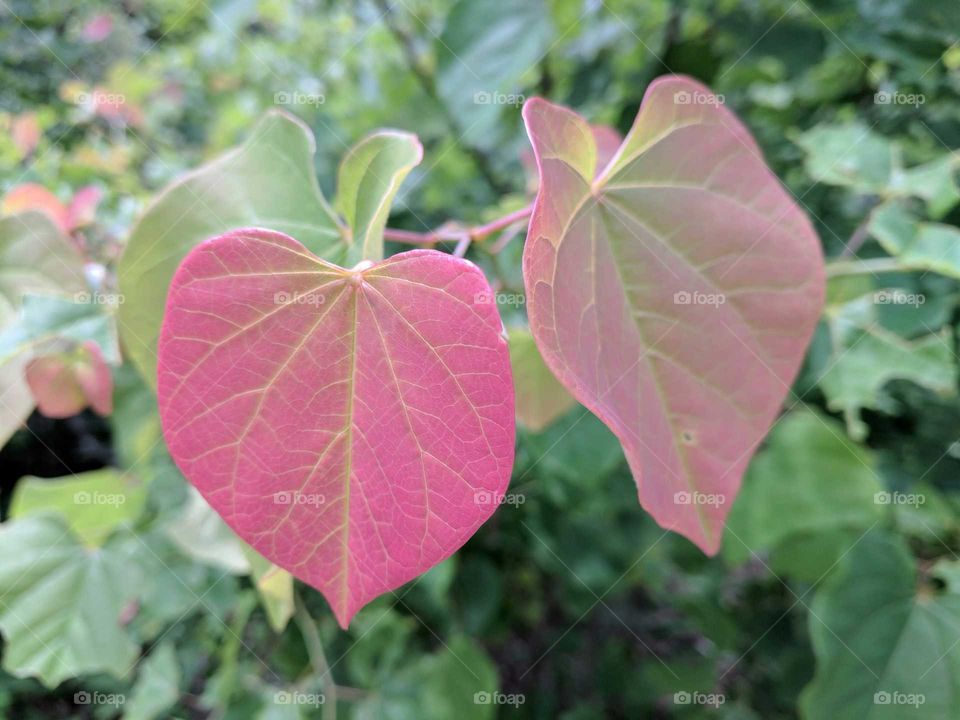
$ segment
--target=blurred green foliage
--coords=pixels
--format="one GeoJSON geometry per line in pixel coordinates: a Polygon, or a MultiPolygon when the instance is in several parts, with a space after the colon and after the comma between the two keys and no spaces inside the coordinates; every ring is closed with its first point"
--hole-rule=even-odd
{"type": "MultiPolygon", "coordinates": [[[[35,181],[66,201],[84,184],[104,190],[94,222],[79,231],[89,260],[106,268],[103,288],[113,288],[113,268],[134,220],[169,181],[246,139],[264,112],[280,107],[302,118],[318,139],[313,169],[329,197],[340,157],[361,137],[381,126],[417,133],[426,157],[404,185],[391,225],[421,231],[450,219],[479,223],[526,202],[522,97],[540,94],[576,108],[591,120],[628,130],[649,80],[666,72],[688,73],[708,83],[751,128],[772,167],[814,221],[832,269],[827,311],[784,413],[747,473],[720,556],[712,560],[644,515],[616,439],[579,406],[539,434],[521,430],[511,494],[523,500],[504,506],[456,556],[364,609],[342,632],[317,593],[298,585],[301,613],[282,578],[273,577],[191,493],[163,448],[152,390],[128,363],[117,369],[112,438],[117,473],[50,483],[21,481],[0,531],[1,714],[11,718],[306,718],[323,716],[320,645],[337,685],[340,717],[436,720],[486,718],[955,718],[960,680],[960,405],[957,398],[960,201],[960,5],[954,0],[402,0],[209,0],[5,0],[0,12],[0,192],[35,181]],[[64,512],[77,492],[108,494],[116,504],[96,520],[64,512]]],[[[504,291],[522,293],[517,241],[495,257],[476,247],[472,256],[504,291]]],[[[0,333],[7,343],[52,331],[54,319],[0,333]]],[[[86,311],[63,321],[102,323],[86,311]]]]}

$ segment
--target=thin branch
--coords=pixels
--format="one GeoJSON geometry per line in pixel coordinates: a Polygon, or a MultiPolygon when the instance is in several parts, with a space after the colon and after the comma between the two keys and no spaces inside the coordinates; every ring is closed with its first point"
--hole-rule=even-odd
{"type": "Polygon", "coordinates": [[[295,618],[305,643],[312,667],[317,675],[323,689],[324,700],[322,716],[323,720],[336,720],[337,706],[337,688],[331,675],[330,668],[325,656],[321,639],[315,623],[306,608],[300,593],[295,591],[294,596],[295,618]]]}
{"type": "Polygon", "coordinates": [[[862,274],[871,274],[885,272],[909,272],[911,268],[904,267],[898,258],[884,257],[882,258],[860,259],[829,262],[826,266],[826,273],[827,277],[862,274]]]}
{"type": "Polygon", "coordinates": [[[458,250],[462,255],[471,242],[481,242],[494,233],[513,227],[530,217],[533,209],[531,205],[484,224],[465,228],[454,223],[448,222],[433,230],[425,232],[419,232],[390,228],[384,229],[384,239],[396,242],[417,245],[433,245],[442,241],[458,242],[458,250]]]}
{"type": "MultiPolygon", "coordinates": [[[[436,104],[450,130],[459,138],[464,134],[463,128],[440,97],[437,88],[435,76],[432,71],[421,59],[416,48],[415,38],[394,22],[392,7],[387,0],[374,0],[382,15],[382,21],[404,54],[409,68],[427,96],[436,104]]],[[[475,147],[465,144],[462,148],[470,158],[490,187],[498,194],[503,195],[510,191],[510,187],[498,178],[487,155],[475,147]]]]}
{"type": "Polygon", "coordinates": [[[851,236],[840,256],[842,258],[850,258],[854,257],[861,247],[869,237],[870,233],[869,229],[875,208],[877,207],[879,200],[874,198],[864,219],[857,227],[851,236]]]}

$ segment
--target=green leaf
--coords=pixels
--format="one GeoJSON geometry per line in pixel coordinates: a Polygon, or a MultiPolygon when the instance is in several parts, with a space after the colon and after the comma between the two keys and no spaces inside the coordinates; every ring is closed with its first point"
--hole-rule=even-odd
{"type": "MultiPolygon", "coordinates": [[[[33,410],[35,403],[25,380],[26,366],[30,359],[29,353],[22,353],[5,362],[0,362],[0,424],[0,448],[2,448],[10,438],[25,422],[33,410]]],[[[0,337],[10,323],[15,321],[16,313],[4,296],[0,295],[0,337]]]]}
{"type": "Polygon", "coordinates": [[[402,182],[412,168],[422,162],[423,148],[415,135],[396,131],[379,131],[368,136],[357,144],[344,156],[339,169],[336,207],[342,214],[351,232],[351,245],[345,265],[350,266],[362,260],[379,261],[383,259],[383,234],[393,201],[402,182]]]}
{"type": "Polygon", "coordinates": [[[935,720],[956,716],[956,699],[960,693],[960,644],[954,642],[960,632],[960,596],[951,593],[937,594],[923,585],[918,592],[915,564],[901,540],[875,531],[860,541],[841,562],[840,568],[823,583],[811,606],[809,626],[817,662],[815,679],[803,690],[800,703],[801,715],[806,720],[900,720],[907,718],[935,720]]]}
{"type": "Polygon", "coordinates": [[[754,553],[772,552],[777,570],[815,580],[849,547],[849,531],[856,531],[855,537],[878,522],[883,508],[874,501],[880,488],[873,469],[873,459],[868,450],[848,439],[839,424],[812,411],[799,410],[790,413],[775,426],[766,446],[751,464],[727,524],[723,552],[727,562],[739,564],[750,559],[754,553]],[[818,549],[815,556],[793,552],[792,545],[818,549]]]}
{"type": "Polygon", "coordinates": [[[49,687],[56,687],[63,679],[91,673],[106,672],[118,677],[126,676],[136,655],[136,648],[120,626],[119,616],[127,601],[135,595],[138,583],[138,569],[108,546],[94,551],[84,547],[61,519],[51,516],[37,516],[0,524],[0,554],[5,560],[0,566],[0,588],[4,589],[0,603],[0,628],[6,640],[3,659],[3,669],[18,677],[34,676],[49,687]]]}
{"type": "Polygon", "coordinates": [[[106,361],[112,364],[120,364],[120,354],[114,322],[110,314],[104,312],[103,306],[86,302],[75,302],[61,297],[29,294],[24,297],[17,319],[6,327],[0,335],[0,362],[7,362],[15,355],[36,350],[45,344],[57,340],[69,340],[77,343],[92,340],[100,347],[106,361]]]}
{"type": "Polygon", "coordinates": [[[374,695],[357,705],[357,717],[384,720],[487,720],[495,717],[500,706],[493,701],[503,701],[510,697],[497,694],[497,677],[495,668],[483,650],[466,637],[455,637],[437,652],[406,665],[393,675],[382,682],[374,695]]]}
{"type": "Polygon", "coordinates": [[[247,544],[242,542],[241,549],[248,562],[251,574],[259,597],[265,611],[269,625],[277,633],[282,632],[294,613],[294,595],[293,576],[265,558],[247,544]]]}
{"type": "Polygon", "coordinates": [[[0,297],[5,297],[13,307],[18,307],[23,293],[58,293],[71,294],[84,292],[87,286],[84,274],[82,257],[74,245],[60,231],[50,218],[44,213],[35,210],[0,218],[0,297]]]}
{"type": "Polygon", "coordinates": [[[179,687],[181,675],[173,645],[169,642],[163,642],[141,663],[139,675],[130,698],[124,705],[123,720],[154,720],[160,717],[169,717],[164,712],[180,698],[179,687]]]}
{"type": "Polygon", "coordinates": [[[168,536],[184,554],[202,563],[216,567],[231,574],[244,575],[251,569],[242,547],[242,542],[192,486],[189,490],[188,500],[176,519],[166,525],[166,531],[168,536]]]}
{"type": "Polygon", "coordinates": [[[119,313],[120,330],[128,356],[152,387],[156,386],[156,350],[168,286],[178,265],[191,249],[203,241],[239,227],[259,226],[287,233],[330,262],[342,262],[345,249],[337,221],[319,188],[313,168],[314,137],[304,124],[287,113],[273,111],[260,122],[244,144],[171,184],[159,195],[133,229],[118,268],[120,288],[124,300],[119,313]]]}
{"type": "Polygon", "coordinates": [[[944,215],[960,201],[960,189],[956,181],[957,168],[960,163],[957,156],[951,153],[927,163],[894,173],[891,184],[891,190],[896,194],[922,198],[926,203],[929,214],[936,219],[944,215]]]}
{"type": "Polygon", "coordinates": [[[808,130],[796,140],[806,154],[805,163],[807,172],[814,180],[828,184],[849,187],[868,193],[880,193],[889,185],[894,166],[894,150],[889,141],[858,122],[841,125],[821,125],[808,130]]]}
{"type": "Polygon", "coordinates": [[[553,29],[544,0],[516,0],[506,3],[496,0],[458,0],[448,14],[443,30],[435,45],[437,60],[437,91],[450,113],[464,132],[462,140],[473,146],[487,148],[495,146],[498,138],[498,119],[503,111],[512,111],[517,117],[523,100],[523,76],[536,70],[553,41],[553,29]]]}
{"type": "Polygon", "coordinates": [[[945,327],[937,334],[931,334],[915,340],[907,340],[881,326],[876,317],[876,301],[889,296],[877,293],[840,305],[829,305],[825,312],[833,347],[828,367],[820,380],[820,385],[827,398],[828,409],[844,412],[850,436],[862,440],[867,429],[858,416],[861,408],[888,410],[890,405],[881,390],[893,379],[905,379],[944,395],[955,393],[956,367],[949,327],[945,327]]]}
{"type": "Polygon", "coordinates": [[[124,522],[131,523],[138,518],[143,508],[147,491],[139,481],[112,468],[106,468],[69,477],[50,479],[27,477],[18,481],[10,509],[10,516],[17,519],[41,513],[54,513],[59,515],[87,547],[100,547],[116,527],[124,522]]]}
{"type": "Polygon", "coordinates": [[[874,210],[869,223],[869,231],[880,243],[888,253],[897,257],[906,269],[928,270],[960,279],[960,229],[946,224],[919,221],[900,204],[891,202],[880,206],[874,210]]]}
{"type": "Polygon", "coordinates": [[[515,387],[517,416],[519,421],[534,432],[541,431],[574,406],[576,402],[546,365],[529,330],[514,328],[509,331],[508,335],[511,363],[515,387]]]}
{"type": "Polygon", "coordinates": [[[535,473],[534,477],[560,476],[578,482],[588,478],[599,480],[612,471],[625,460],[618,440],[608,428],[590,412],[578,407],[540,433],[525,433],[521,446],[526,456],[517,462],[518,469],[524,467],[524,459],[530,464],[518,476],[524,478],[529,471],[535,473]]]}

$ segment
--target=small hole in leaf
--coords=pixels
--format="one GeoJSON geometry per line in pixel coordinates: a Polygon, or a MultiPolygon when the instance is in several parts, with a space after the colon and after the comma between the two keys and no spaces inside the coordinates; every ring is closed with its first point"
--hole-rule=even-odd
{"type": "Polygon", "coordinates": [[[691,445],[695,443],[695,436],[693,432],[689,430],[685,430],[681,432],[681,438],[684,444],[691,445]]]}

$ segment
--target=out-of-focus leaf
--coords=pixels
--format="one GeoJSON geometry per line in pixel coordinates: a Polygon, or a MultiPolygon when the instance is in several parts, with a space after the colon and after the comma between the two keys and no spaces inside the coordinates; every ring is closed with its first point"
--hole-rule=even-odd
{"type": "Polygon", "coordinates": [[[0,295],[5,296],[13,308],[18,308],[24,293],[59,293],[70,295],[84,292],[87,287],[83,269],[83,261],[78,251],[45,214],[33,211],[7,217],[0,218],[0,295]]]}
{"type": "Polygon", "coordinates": [[[25,295],[17,319],[6,327],[0,335],[0,362],[5,362],[15,355],[43,348],[47,344],[60,339],[80,343],[91,341],[98,345],[106,361],[112,364],[120,364],[120,353],[113,317],[100,305],[88,302],[75,302],[61,297],[42,295],[25,295]]]}
{"type": "Polygon", "coordinates": [[[150,464],[142,464],[158,450],[163,448],[161,429],[154,391],[129,362],[125,363],[114,372],[114,409],[110,420],[117,465],[122,469],[128,469],[136,465],[138,473],[147,468],[146,479],[151,480],[152,468],[150,464]]]}
{"type": "Polygon", "coordinates": [[[881,392],[885,385],[893,379],[906,379],[942,394],[952,394],[955,390],[957,368],[952,350],[950,329],[946,327],[939,333],[909,341],[881,327],[876,317],[876,302],[895,296],[886,294],[882,291],[844,304],[828,306],[825,312],[833,347],[831,359],[820,381],[830,409],[844,412],[849,434],[856,439],[863,439],[867,430],[858,415],[861,408],[885,409],[889,406],[881,392]]]}
{"type": "Polygon", "coordinates": [[[172,287],[160,342],[159,405],[165,440],[180,469],[235,531],[265,557],[323,592],[342,627],[367,602],[417,576],[456,551],[496,510],[509,480],[514,450],[514,409],[508,350],[488,283],[478,268],[464,260],[431,250],[412,250],[351,271],[318,259],[292,238],[265,230],[243,230],[224,235],[194,250],[179,268],[172,287]]]}
{"type": "Polygon", "coordinates": [[[181,673],[173,645],[169,642],[163,642],[152,650],[148,656],[141,662],[138,676],[130,697],[124,705],[123,720],[154,720],[161,717],[168,717],[165,713],[169,707],[176,703],[180,695],[179,688],[181,673]]]}
{"type": "Polygon", "coordinates": [[[7,215],[13,215],[30,211],[42,212],[64,232],[68,231],[68,212],[67,207],[57,196],[41,185],[34,183],[25,183],[15,187],[5,195],[0,203],[0,213],[7,215]]]}
{"type": "Polygon", "coordinates": [[[29,156],[36,148],[42,136],[42,130],[38,122],[37,113],[33,112],[24,112],[12,118],[10,130],[11,138],[22,158],[29,156]]]}
{"type": "Polygon", "coordinates": [[[96,186],[87,186],[80,189],[75,193],[69,204],[65,204],[47,189],[34,183],[26,183],[15,187],[4,197],[0,208],[0,212],[9,215],[34,211],[44,213],[64,233],[68,233],[91,222],[102,195],[101,191],[96,186]]]}
{"type": "Polygon", "coordinates": [[[517,328],[509,330],[510,355],[516,396],[516,408],[518,421],[534,432],[541,431],[576,404],[574,398],[570,395],[545,364],[532,336],[528,330],[517,328]]]}
{"type": "Polygon", "coordinates": [[[402,182],[412,168],[419,164],[423,156],[423,148],[415,135],[394,131],[379,131],[368,136],[357,144],[344,156],[339,169],[336,205],[350,229],[350,244],[344,264],[351,266],[362,260],[379,261],[383,259],[383,233],[393,200],[402,182]]]}
{"type": "Polygon", "coordinates": [[[189,494],[187,503],[178,516],[166,526],[167,535],[185,555],[205,564],[214,566],[233,574],[242,575],[250,572],[250,564],[244,552],[242,543],[235,533],[230,529],[197,491],[191,488],[189,494]]]}
{"type": "Polygon", "coordinates": [[[840,563],[839,569],[824,581],[813,601],[808,623],[817,660],[816,675],[801,695],[800,710],[804,720],[902,720],[909,718],[940,720],[956,715],[956,699],[960,691],[960,644],[955,642],[960,628],[960,595],[935,592],[925,585],[918,590],[915,564],[901,540],[876,531],[861,540],[840,563]]]}
{"type": "Polygon", "coordinates": [[[136,654],[136,647],[121,628],[119,618],[124,605],[136,594],[139,578],[137,568],[109,546],[92,550],[80,544],[62,519],[52,516],[37,516],[0,524],[0,585],[4,592],[0,609],[0,627],[6,640],[3,657],[3,669],[18,677],[34,676],[49,687],[55,687],[65,678],[101,672],[123,677],[129,672],[136,654]]]}
{"type": "Polygon", "coordinates": [[[616,468],[625,459],[618,440],[607,427],[589,411],[580,408],[573,410],[540,433],[524,433],[521,446],[526,452],[522,463],[517,466],[525,468],[520,474],[519,478],[560,476],[576,482],[581,482],[585,479],[600,480],[616,468]]]}
{"type": "Polygon", "coordinates": [[[921,198],[926,202],[929,214],[934,218],[940,218],[960,201],[960,187],[958,187],[956,177],[960,161],[954,154],[949,154],[930,162],[895,172],[891,182],[891,189],[894,193],[921,198]]]}
{"type": "MultiPolygon", "coordinates": [[[[34,401],[28,386],[24,381],[26,366],[30,356],[26,353],[22,353],[5,362],[0,362],[0,449],[13,434],[22,426],[34,408],[34,401]]],[[[3,295],[0,295],[0,336],[11,322],[15,321],[16,314],[3,295]]]]}
{"type": "MultiPolygon", "coordinates": [[[[813,537],[830,542],[819,542],[814,565],[823,573],[850,547],[846,530],[864,532],[882,518],[882,506],[875,502],[880,487],[873,469],[873,460],[868,450],[848,439],[839,423],[812,411],[800,410],[792,412],[775,426],[764,449],[754,459],[745,477],[743,487],[728,519],[723,554],[728,561],[737,564],[747,561],[756,553],[770,552],[791,559],[789,544],[803,544],[806,550],[813,537]]],[[[805,577],[810,573],[811,564],[798,565],[787,560],[773,569],[791,573],[798,568],[805,577]]]]}
{"type": "Polygon", "coordinates": [[[681,533],[710,555],[719,549],[724,521],[750,457],[777,414],[801,363],[822,307],[824,275],[819,241],[805,215],[771,174],[747,128],[705,87],[686,77],[658,78],[648,87],[634,125],[611,164],[595,179],[597,151],[588,123],[571,111],[536,98],[524,105],[523,116],[537,157],[541,180],[524,250],[523,267],[530,328],[548,366],[576,399],[602,419],[620,439],[638,487],[641,504],[660,525],[681,533]],[[709,501],[724,496],[726,504],[709,501]]]}
{"type": "Polygon", "coordinates": [[[247,544],[242,542],[241,547],[249,565],[250,572],[271,628],[278,633],[283,631],[294,612],[294,594],[293,575],[270,562],[247,544]]]}
{"type": "Polygon", "coordinates": [[[25,369],[26,381],[41,413],[52,418],[66,418],[78,413],[88,406],[101,415],[109,415],[112,411],[112,374],[97,344],[90,340],[76,347],[59,353],[47,354],[30,360],[25,369]]]}
{"type": "Polygon", "coordinates": [[[543,0],[515,0],[507,4],[497,0],[458,0],[448,14],[443,30],[435,45],[437,57],[437,89],[449,111],[457,120],[464,133],[462,140],[476,146],[489,147],[497,141],[497,121],[504,110],[517,111],[523,101],[521,82],[524,76],[536,72],[538,63],[549,49],[553,30],[546,4],[543,0]]]}
{"type": "Polygon", "coordinates": [[[814,180],[832,185],[851,187],[862,192],[881,193],[889,186],[894,167],[894,152],[891,143],[859,122],[840,125],[823,125],[815,127],[803,134],[797,141],[806,154],[805,163],[807,171],[814,180]]]}
{"type": "Polygon", "coordinates": [[[66,222],[66,231],[73,231],[83,227],[93,222],[99,204],[103,195],[102,191],[96,186],[86,186],[77,190],[67,207],[66,222]]]}
{"type": "Polygon", "coordinates": [[[43,513],[57,513],[86,546],[100,547],[118,525],[135,521],[142,511],[146,496],[146,489],[139,480],[129,475],[123,475],[114,469],[106,468],[68,477],[49,479],[26,477],[18,482],[10,508],[10,515],[15,519],[43,513]]]}
{"type": "Polygon", "coordinates": [[[495,717],[499,706],[503,705],[504,697],[493,697],[498,692],[496,670],[483,650],[467,638],[456,637],[445,644],[445,648],[404,667],[385,680],[371,697],[358,703],[356,711],[358,720],[448,720],[453,717],[462,720],[488,720],[495,717]]]}
{"type": "Polygon", "coordinates": [[[960,228],[947,224],[919,221],[899,203],[891,202],[878,207],[872,214],[869,225],[869,231],[881,244],[888,253],[897,257],[906,269],[929,270],[953,277],[960,277],[960,228]]]}
{"type": "Polygon", "coordinates": [[[168,186],[151,205],[133,229],[118,268],[121,294],[125,298],[119,313],[120,330],[127,353],[147,381],[155,387],[157,345],[169,284],[180,261],[199,243],[240,227],[264,227],[290,234],[315,253],[332,262],[342,261],[345,248],[335,217],[320,191],[313,168],[314,138],[304,123],[283,112],[271,112],[256,126],[244,144],[168,186]]]}

